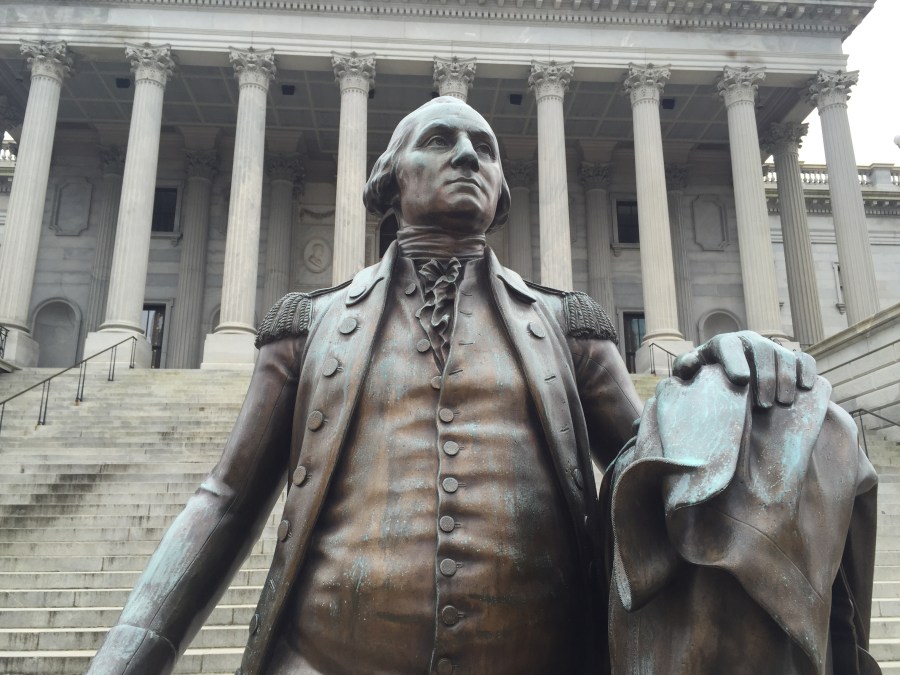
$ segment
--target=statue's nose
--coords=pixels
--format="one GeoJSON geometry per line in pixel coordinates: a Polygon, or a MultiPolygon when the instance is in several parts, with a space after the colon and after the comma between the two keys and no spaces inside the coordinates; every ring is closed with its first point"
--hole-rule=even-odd
{"type": "Polygon", "coordinates": [[[457,141],[454,150],[454,154],[451,161],[452,166],[457,167],[466,166],[475,171],[477,171],[479,167],[478,157],[470,139],[463,134],[457,141]]]}

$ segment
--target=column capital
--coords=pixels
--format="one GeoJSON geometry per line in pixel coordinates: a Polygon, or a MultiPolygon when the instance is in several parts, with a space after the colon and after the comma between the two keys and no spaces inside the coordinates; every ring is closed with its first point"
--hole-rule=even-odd
{"type": "Polygon", "coordinates": [[[528,79],[528,84],[538,101],[548,98],[555,98],[562,99],[574,74],[574,62],[559,63],[554,60],[547,62],[532,60],[531,67],[531,72],[528,79]]]}
{"type": "Polygon", "coordinates": [[[665,164],[664,168],[667,192],[678,192],[682,191],[686,188],[688,181],[688,166],[679,164],[665,164]]]}
{"type": "Polygon", "coordinates": [[[275,54],[274,49],[255,50],[252,46],[246,49],[229,47],[229,60],[233,68],[240,87],[249,86],[254,86],[266,91],[268,90],[269,82],[274,79],[276,73],[275,54]]]}
{"type": "Polygon", "coordinates": [[[717,90],[724,100],[727,107],[739,102],[755,102],[759,82],[765,79],[764,68],[745,66],[737,68],[725,65],[722,76],[717,82],[717,90]]]}
{"type": "Polygon", "coordinates": [[[802,144],[802,140],[808,131],[808,124],[802,123],[772,123],[760,139],[760,144],[764,151],[773,155],[797,154],[802,144]]]}
{"type": "Polygon", "coordinates": [[[503,162],[504,176],[510,188],[530,188],[534,181],[536,176],[536,167],[534,161],[516,160],[507,160],[503,162]]]}
{"type": "Polygon", "coordinates": [[[215,150],[189,150],[185,152],[185,171],[188,178],[200,178],[211,181],[218,175],[218,157],[215,150]]]}
{"type": "Polygon", "coordinates": [[[375,54],[359,55],[355,50],[347,54],[332,52],[332,64],[334,73],[342,94],[349,90],[358,90],[368,94],[370,87],[374,82],[375,74],[375,54]]]}
{"type": "Polygon", "coordinates": [[[833,71],[819,70],[814,78],[808,82],[808,99],[817,106],[820,113],[824,110],[835,105],[841,105],[845,106],[850,94],[851,87],[858,83],[859,71],[843,71],[839,70],[833,71]]]}
{"type": "Polygon", "coordinates": [[[579,180],[583,183],[586,190],[603,189],[608,189],[610,182],[610,164],[605,164],[582,162],[579,172],[579,180]]]}
{"type": "Polygon", "coordinates": [[[71,74],[74,63],[74,58],[65,41],[24,41],[20,42],[20,53],[26,57],[26,63],[31,72],[32,78],[41,76],[50,78],[60,82],[67,76],[71,74]]]}
{"type": "Polygon", "coordinates": [[[273,181],[278,180],[287,181],[293,184],[298,182],[302,183],[304,178],[305,173],[298,154],[275,154],[267,157],[265,166],[269,179],[273,181]]]}
{"type": "Polygon", "coordinates": [[[168,80],[174,73],[176,65],[175,59],[171,52],[171,46],[167,44],[155,46],[149,43],[137,44],[125,43],[126,59],[130,62],[136,83],[143,80],[152,82],[164,88],[168,80]]]}
{"type": "Polygon", "coordinates": [[[0,96],[0,135],[4,131],[20,126],[23,123],[24,115],[21,109],[10,102],[7,96],[0,96]]]}
{"type": "Polygon", "coordinates": [[[99,145],[98,151],[102,172],[104,176],[122,176],[124,171],[125,158],[125,154],[120,146],[114,145],[99,145]]]}
{"type": "Polygon", "coordinates": [[[434,84],[441,96],[452,96],[466,101],[469,88],[474,80],[476,69],[476,58],[462,59],[456,56],[446,59],[434,56],[434,84]]]}
{"type": "Polygon", "coordinates": [[[656,66],[651,63],[643,67],[630,62],[628,66],[628,73],[625,78],[623,84],[625,91],[630,94],[632,106],[644,101],[651,101],[658,103],[663,90],[671,75],[669,66],[656,66]]]}

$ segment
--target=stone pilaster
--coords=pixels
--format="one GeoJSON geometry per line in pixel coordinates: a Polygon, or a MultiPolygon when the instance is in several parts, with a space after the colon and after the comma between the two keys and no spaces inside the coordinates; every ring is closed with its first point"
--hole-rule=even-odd
{"type": "Polygon", "coordinates": [[[217,174],[218,160],[216,152],[212,150],[186,151],[186,185],[182,203],[182,226],[181,255],[175,304],[171,321],[170,348],[167,366],[173,368],[195,368],[199,366],[200,354],[201,321],[205,285],[207,248],[212,182],[217,174]]]}
{"type": "Polygon", "coordinates": [[[688,177],[688,170],[686,166],[674,164],[666,164],[665,169],[672,243],[673,266],[675,278],[679,328],[686,340],[696,342],[698,338],[694,316],[690,264],[685,245],[685,234],[686,225],[684,221],[682,204],[688,177]]]}
{"type": "Polygon", "coordinates": [[[264,163],[267,91],[276,71],[274,49],[258,50],[251,48],[245,49],[231,48],[229,57],[239,84],[239,97],[227,228],[220,321],[213,334],[206,336],[202,368],[232,367],[251,368],[256,356],[254,345],[262,190],[264,163]]]}
{"type": "MultiPolygon", "coordinates": [[[[661,132],[659,106],[661,92],[670,76],[668,67],[630,65],[623,87],[631,99],[633,118],[641,268],[646,332],[643,344],[636,357],[637,372],[650,371],[649,344],[656,343],[677,354],[689,348],[678,328],[678,316],[661,132]]],[[[665,359],[661,357],[655,365],[658,371],[665,359]]]]}
{"type": "Polygon", "coordinates": [[[741,269],[743,282],[747,327],[765,336],[783,338],[787,337],[782,329],[774,268],[774,256],[768,224],[768,215],[760,167],[759,143],[755,111],[756,93],[759,81],[764,79],[763,69],[746,67],[739,68],[725,67],[723,75],[718,81],[717,88],[725,103],[727,111],[741,269]]]}
{"type": "Polygon", "coordinates": [[[572,275],[570,227],[567,171],[565,149],[563,98],[574,73],[574,63],[541,62],[534,60],[528,82],[536,98],[538,113],[538,165],[541,284],[565,290],[571,290],[573,286],[572,275]]]}
{"type": "MultiPolygon", "coordinates": [[[[152,214],[155,194],[163,102],[165,87],[176,66],[169,45],[155,46],[145,42],[141,45],[126,45],[126,54],[134,74],[135,90],[121,192],[105,319],[98,332],[87,334],[84,353],[93,354],[130,336],[139,336],[136,366],[149,367],[150,346],[144,338],[140,320],[143,307],[151,237],[152,214]]],[[[118,360],[128,360],[127,350],[118,350],[118,360]]]]}
{"type": "Polygon", "coordinates": [[[612,266],[610,240],[611,224],[611,215],[608,189],[610,181],[610,166],[607,164],[585,163],[581,165],[580,178],[585,188],[586,204],[588,283],[588,292],[611,316],[615,316],[615,304],[611,278],[611,270],[612,266]]]}
{"type": "Polygon", "coordinates": [[[530,192],[536,176],[535,162],[520,160],[508,160],[503,163],[504,174],[511,192],[511,205],[508,223],[507,251],[508,257],[507,265],[529,281],[533,279],[533,260],[530,192]]]}
{"type": "Polygon", "coordinates": [[[263,307],[269,308],[289,290],[290,280],[292,240],[293,210],[295,187],[301,195],[303,188],[303,171],[297,155],[275,155],[267,159],[267,167],[270,183],[270,199],[263,299],[263,307]]]}
{"type": "Polygon", "coordinates": [[[99,147],[99,155],[102,173],[102,181],[98,200],[97,239],[94,258],[91,270],[91,282],[85,323],[87,331],[96,331],[103,319],[107,301],[110,275],[115,239],[115,231],[121,195],[125,156],[121,148],[115,145],[108,145],[99,147]]]}
{"type": "Polygon", "coordinates": [[[434,85],[441,96],[451,96],[466,101],[469,89],[474,81],[476,66],[476,58],[462,59],[455,57],[445,59],[434,56],[434,85]]]}
{"type": "Polygon", "coordinates": [[[767,133],[761,140],[764,150],[773,155],[777,179],[787,278],[794,338],[804,348],[821,341],[824,337],[819,295],[817,285],[798,155],[803,136],[807,133],[808,125],[795,123],[771,124],[767,133]]]}
{"type": "Polygon", "coordinates": [[[879,307],[874,268],[847,111],[847,102],[851,88],[858,81],[858,72],[820,71],[809,84],[809,98],[817,106],[821,121],[832,202],[832,214],[841,269],[844,299],[846,304],[848,323],[852,325],[876,313],[879,307]]]}
{"type": "Polygon", "coordinates": [[[340,283],[350,278],[365,265],[365,231],[366,213],[362,198],[366,176],[367,111],[369,91],[375,76],[375,54],[360,55],[355,52],[343,55],[334,51],[332,61],[335,76],[340,88],[341,100],[335,218],[333,274],[334,284],[340,283]]]}
{"type": "Polygon", "coordinates": [[[0,250],[0,324],[9,329],[4,359],[16,365],[26,367],[37,365],[38,347],[29,334],[28,316],[41,231],[62,81],[71,71],[73,60],[65,42],[22,42],[21,49],[31,73],[31,82],[18,149],[17,162],[8,205],[4,246],[0,250]]]}

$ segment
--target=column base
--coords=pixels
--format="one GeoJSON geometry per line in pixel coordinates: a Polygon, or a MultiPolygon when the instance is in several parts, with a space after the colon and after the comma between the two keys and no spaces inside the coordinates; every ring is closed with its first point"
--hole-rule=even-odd
{"type": "Polygon", "coordinates": [[[252,370],[255,364],[257,353],[255,346],[255,335],[247,332],[220,332],[206,334],[204,345],[202,362],[200,368],[210,370],[252,370]]]}
{"type": "MultiPolygon", "coordinates": [[[[104,350],[130,337],[135,337],[134,348],[134,367],[138,369],[149,369],[151,364],[151,345],[141,332],[120,330],[101,330],[87,333],[84,345],[83,358],[87,358],[104,350]]],[[[131,363],[132,343],[127,342],[119,345],[115,350],[114,360],[118,367],[129,367],[131,363]]],[[[90,365],[102,365],[107,367],[113,357],[111,349],[91,360],[90,365]]]]}
{"type": "Polygon", "coordinates": [[[648,342],[646,340],[638,349],[635,355],[635,369],[637,374],[654,374],[661,377],[667,377],[671,375],[670,361],[694,348],[693,341],[655,338],[648,342]],[[672,356],[665,352],[669,352],[675,356],[672,356]]]}
{"type": "Polygon", "coordinates": [[[21,368],[36,367],[38,363],[40,348],[39,344],[26,332],[9,326],[3,358],[3,360],[16,368],[21,368]]]}

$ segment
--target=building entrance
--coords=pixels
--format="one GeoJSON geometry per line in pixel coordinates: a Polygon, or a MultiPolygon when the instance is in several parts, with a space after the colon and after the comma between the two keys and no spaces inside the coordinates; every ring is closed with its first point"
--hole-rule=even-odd
{"type": "Polygon", "coordinates": [[[623,312],[623,330],[625,354],[626,365],[629,372],[636,373],[635,360],[635,355],[643,340],[646,331],[645,326],[644,312],[623,312]]]}
{"type": "Polygon", "coordinates": [[[151,368],[161,368],[165,330],[166,305],[161,303],[148,303],[143,306],[141,323],[144,330],[145,337],[151,345],[151,368]]]}

